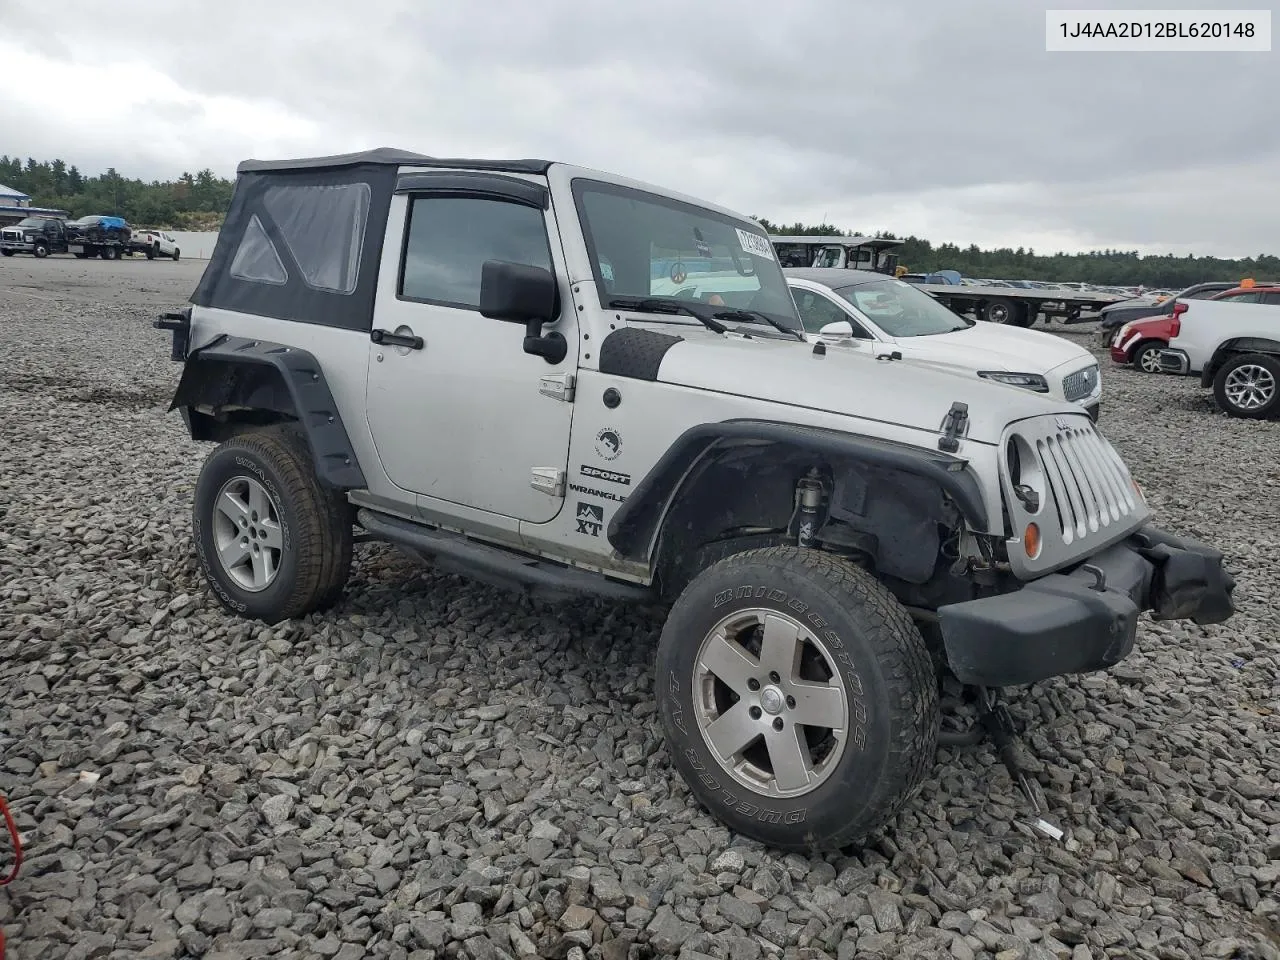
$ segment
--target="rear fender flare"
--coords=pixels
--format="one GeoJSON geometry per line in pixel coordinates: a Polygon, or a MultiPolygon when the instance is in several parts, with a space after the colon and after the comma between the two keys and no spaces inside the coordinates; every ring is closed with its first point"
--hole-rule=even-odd
{"type": "Polygon", "coordinates": [[[308,351],[271,342],[224,335],[189,353],[169,410],[181,409],[193,440],[213,439],[199,425],[194,413],[196,407],[258,409],[296,419],[308,442],[317,474],[327,486],[340,490],[363,489],[367,484],[348,434],[317,359],[308,351]]]}

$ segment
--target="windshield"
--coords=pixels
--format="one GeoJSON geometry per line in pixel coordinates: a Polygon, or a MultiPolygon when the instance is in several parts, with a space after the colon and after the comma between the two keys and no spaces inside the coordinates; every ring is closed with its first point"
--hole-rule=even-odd
{"type": "MultiPolygon", "coordinates": [[[[574,193],[603,307],[614,300],[663,298],[674,302],[762,313],[793,330],[802,329],[795,307],[767,235],[754,224],[676,200],[622,186],[580,179],[574,181],[574,193]]],[[[766,323],[746,317],[733,317],[735,322],[766,323]]]]}
{"type": "Polygon", "coordinates": [[[19,227],[42,227],[44,221],[41,219],[28,217],[20,221],[16,226],[19,227]]]}
{"type": "Polygon", "coordinates": [[[893,278],[834,289],[836,293],[850,303],[888,335],[895,337],[904,337],[934,335],[967,329],[973,324],[949,310],[932,297],[910,284],[893,278]]]}

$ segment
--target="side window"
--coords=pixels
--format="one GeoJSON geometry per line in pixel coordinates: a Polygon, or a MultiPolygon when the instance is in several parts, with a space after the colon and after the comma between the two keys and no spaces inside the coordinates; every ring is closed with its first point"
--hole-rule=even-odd
{"type": "Polygon", "coordinates": [[[488,260],[504,260],[552,270],[550,251],[542,210],[503,200],[451,197],[419,196],[410,200],[409,220],[398,292],[401,298],[475,310],[479,307],[482,264],[488,260]]]}
{"type": "Polygon", "coordinates": [[[1280,305],[1280,293],[1273,292],[1264,294],[1261,302],[1268,305],[1280,305]]]}
{"type": "Polygon", "coordinates": [[[845,321],[852,325],[854,338],[865,339],[872,339],[866,330],[843,310],[825,296],[806,289],[792,288],[793,296],[805,330],[808,334],[818,334],[823,326],[834,322],[845,321]]]}
{"type": "Polygon", "coordinates": [[[1230,296],[1217,298],[1222,302],[1251,303],[1255,303],[1259,302],[1260,294],[1254,292],[1237,294],[1230,296]]]}

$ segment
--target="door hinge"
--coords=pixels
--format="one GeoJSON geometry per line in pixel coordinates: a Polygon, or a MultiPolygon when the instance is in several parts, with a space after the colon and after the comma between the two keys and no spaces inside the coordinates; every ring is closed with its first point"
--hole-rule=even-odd
{"type": "Polygon", "coordinates": [[[565,494],[565,471],[555,467],[532,467],[531,485],[533,489],[553,497],[563,498],[565,494]]]}
{"type": "Polygon", "coordinates": [[[540,378],[540,394],[567,402],[573,402],[575,393],[575,385],[576,379],[574,374],[568,373],[544,376],[540,378]]]}

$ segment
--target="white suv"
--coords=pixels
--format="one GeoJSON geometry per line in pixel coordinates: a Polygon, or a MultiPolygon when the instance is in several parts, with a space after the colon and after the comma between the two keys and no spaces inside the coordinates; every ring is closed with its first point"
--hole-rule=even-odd
{"type": "Polygon", "coordinates": [[[453,570],[535,594],[671,604],[656,656],[654,691],[672,762],[704,805],[739,832],[790,849],[842,847],[884,826],[931,770],[939,731],[939,673],[991,690],[1114,665],[1130,652],[1141,612],[1210,624],[1231,616],[1233,583],[1216,549],[1158,531],[1125,464],[1079,408],[1027,391],[807,342],[772,245],[757,223],[727,209],[617,176],[546,161],[440,160],[399,150],[305,160],[244,163],[224,226],[189,309],[159,318],[184,369],[173,400],[194,438],[214,443],[193,491],[192,534],[211,591],[231,612],[274,622],[337,602],[350,571],[354,528],[453,570]],[[654,293],[676,272],[724,272],[734,275],[701,295],[654,293]]]}
{"type": "Polygon", "coordinates": [[[1097,421],[1101,406],[1102,384],[1098,365],[1091,352],[1057,335],[1000,324],[978,322],[956,314],[909,283],[877,273],[844,269],[798,268],[784,270],[806,332],[811,340],[826,339],[877,357],[899,352],[903,358],[1022,388],[1080,405],[1097,421]]]}

